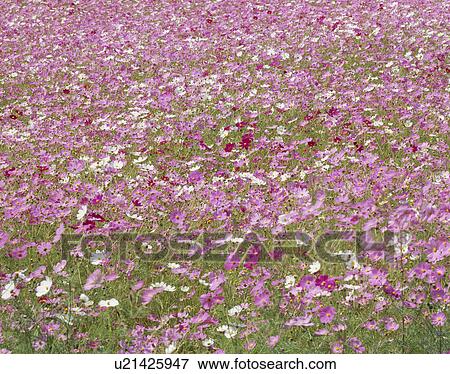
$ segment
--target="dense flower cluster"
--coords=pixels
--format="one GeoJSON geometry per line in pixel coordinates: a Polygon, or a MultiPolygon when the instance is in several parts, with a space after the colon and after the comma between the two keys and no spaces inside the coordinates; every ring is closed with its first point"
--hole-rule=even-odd
{"type": "MultiPolygon", "coordinates": [[[[448,2],[439,0],[368,1],[364,0],[220,0],[144,1],[84,0],[12,1],[1,1],[0,50],[0,352],[129,352],[133,353],[236,352],[445,352],[450,350],[448,333],[450,185],[448,132],[450,112],[448,2]],[[243,257],[232,251],[222,263],[173,258],[170,262],[147,262],[135,254],[122,260],[94,241],[89,242],[89,253],[74,245],[68,258],[62,258],[60,248],[64,234],[181,233],[228,232],[222,243],[239,246],[247,232],[260,232],[269,242],[272,236],[295,230],[306,231],[314,236],[332,230],[364,231],[376,238],[388,231],[394,233],[392,259],[375,250],[360,256],[350,255],[345,263],[332,264],[317,256],[298,258],[274,249],[271,263],[261,262],[261,246],[255,243],[243,257]]],[[[347,253],[351,242],[341,241],[334,250],[347,253]]],[[[154,251],[157,244],[148,242],[145,250],[154,251]]]]}

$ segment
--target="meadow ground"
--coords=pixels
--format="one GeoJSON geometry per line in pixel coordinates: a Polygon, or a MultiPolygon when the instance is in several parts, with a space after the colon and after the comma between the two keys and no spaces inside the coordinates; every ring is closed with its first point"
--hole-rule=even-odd
{"type": "Polygon", "coordinates": [[[0,353],[445,353],[450,351],[448,311],[450,301],[449,268],[450,175],[449,170],[449,2],[440,0],[365,1],[361,0],[113,1],[1,1],[0,8],[0,353]]]}

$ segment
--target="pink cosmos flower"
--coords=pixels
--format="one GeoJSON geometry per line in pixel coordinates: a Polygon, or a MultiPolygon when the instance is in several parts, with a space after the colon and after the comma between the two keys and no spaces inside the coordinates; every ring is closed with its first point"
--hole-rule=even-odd
{"type": "Polygon", "coordinates": [[[83,288],[84,288],[85,292],[96,288],[100,288],[101,287],[103,282],[104,282],[104,276],[101,270],[97,268],[94,272],[89,275],[83,288]]]}
{"type": "Polygon", "coordinates": [[[416,278],[421,279],[425,279],[427,276],[431,271],[431,266],[429,263],[423,262],[422,262],[413,268],[413,272],[416,278]]]}
{"type": "Polygon", "coordinates": [[[366,322],[362,325],[362,326],[368,330],[370,330],[372,331],[377,329],[377,322],[374,320],[370,320],[366,322]]]}
{"type": "Polygon", "coordinates": [[[135,292],[139,290],[144,286],[144,281],[142,280],[138,280],[140,281],[137,281],[135,285],[131,287],[132,291],[134,291],[135,292]]]}
{"type": "Polygon", "coordinates": [[[174,210],[170,215],[169,218],[171,222],[179,226],[183,226],[184,225],[184,221],[187,215],[178,210],[174,210]]]}
{"type": "Polygon", "coordinates": [[[319,311],[319,318],[320,322],[324,323],[328,323],[332,322],[335,316],[336,312],[335,308],[331,306],[326,307],[322,308],[319,311]]]}
{"type": "Polygon", "coordinates": [[[163,288],[150,288],[143,290],[143,291],[141,295],[141,303],[144,305],[148,304],[153,298],[155,296],[160,293],[164,291],[163,288]]]}
{"type": "Polygon", "coordinates": [[[394,331],[398,330],[399,326],[399,324],[392,318],[388,318],[385,322],[385,327],[387,331],[394,331]]]}
{"type": "Polygon", "coordinates": [[[345,331],[347,329],[347,325],[343,323],[339,323],[337,324],[332,327],[333,331],[337,332],[341,331],[345,331]]]}
{"type": "Polygon", "coordinates": [[[69,161],[67,168],[68,171],[73,174],[77,174],[81,172],[84,169],[85,165],[85,161],[76,159],[73,159],[69,161]]]}
{"type": "Polygon", "coordinates": [[[270,304],[270,298],[271,294],[269,290],[268,290],[264,288],[259,290],[259,291],[254,293],[253,297],[255,306],[259,307],[260,308],[264,307],[270,304]]]}
{"type": "Polygon", "coordinates": [[[290,327],[297,326],[308,327],[306,326],[311,326],[315,325],[311,322],[312,316],[310,315],[304,315],[306,316],[299,317],[295,317],[289,320],[285,323],[285,326],[290,327]]]}
{"type": "Polygon", "coordinates": [[[375,286],[382,286],[386,283],[387,279],[387,275],[385,272],[378,269],[373,269],[371,272],[371,273],[368,280],[370,285],[375,286]]]}
{"type": "Polygon", "coordinates": [[[301,278],[298,285],[302,288],[305,289],[309,289],[314,286],[315,283],[314,276],[310,275],[306,275],[301,278]]]}
{"type": "Polygon", "coordinates": [[[356,337],[353,337],[348,340],[348,345],[353,349],[355,353],[363,353],[365,352],[365,348],[360,340],[356,337]]]}
{"type": "Polygon", "coordinates": [[[329,334],[329,330],[325,329],[320,329],[316,331],[313,333],[317,336],[325,336],[329,334]]]}
{"type": "Polygon", "coordinates": [[[344,346],[342,342],[340,341],[339,341],[331,344],[331,352],[335,354],[340,354],[344,353],[344,346]]]}
{"type": "Polygon", "coordinates": [[[56,264],[53,268],[53,272],[58,275],[65,276],[67,276],[67,274],[64,270],[67,264],[67,260],[62,260],[56,264]]]}
{"type": "Polygon", "coordinates": [[[442,312],[436,312],[438,313],[433,313],[431,316],[431,323],[435,326],[444,326],[447,319],[445,314],[442,312]]]}
{"type": "Polygon", "coordinates": [[[33,349],[38,352],[44,350],[47,344],[45,340],[41,339],[36,339],[32,344],[33,349]]]}
{"type": "Polygon", "coordinates": [[[427,252],[427,258],[430,263],[435,263],[442,260],[446,255],[446,251],[443,246],[441,246],[438,244],[434,244],[427,252]]]}
{"type": "Polygon", "coordinates": [[[224,297],[220,295],[221,289],[220,289],[215,292],[211,292],[204,294],[200,296],[200,302],[203,308],[207,310],[211,309],[216,305],[223,303],[224,299],[224,297]]]}
{"type": "Polygon", "coordinates": [[[42,265],[35,270],[30,273],[26,280],[27,282],[33,279],[42,278],[45,276],[43,275],[46,269],[46,266],[42,265]]]}
{"type": "Polygon", "coordinates": [[[46,335],[53,336],[57,333],[60,328],[60,324],[52,321],[48,323],[43,325],[42,328],[42,333],[43,331],[46,335]]]}
{"type": "Polygon", "coordinates": [[[244,348],[248,351],[249,351],[253,350],[256,346],[256,342],[253,340],[249,340],[251,341],[246,342],[244,346],[244,348]]]}
{"type": "Polygon", "coordinates": [[[28,253],[27,250],[28,246],[26,245],[24,246],[18,247],[11,251],[11,257],[18,260],[21,260],[27,257],[28,253]]]}
{"type": "Polygon", "coordinates": [[[386,283],[383,287],[384,292],[389,295],[397,299],[399,299],[401,296],[401,292],[397,289],[396,289],[391,285],[388,283],[386,283]]]}
{"type": "Polygon", "coordinates": [[[204,180],[202,173],[196,170],[190,173],[188,177],[188,182],[192,184],[197,184],[204,180]]]}
{"type": "Polygon", "coordinates": [[[42,256],[46,256],[51,251],[52,245],[51,243],[42,243],[37,246],[37,252],[42,256]]]}
{"type": "Polygon", "coordinates": [[[268,339],[268,343],[267,343],[270,348],[276,347],[274,346],[278,344],[280,338],[278,334],[277,336],[270,336],[268,339]]]}
{"type": "Polygon", "coordinates": [[[258,245],[253,245],[248,251],[245,256],[244,265],[244,267],[251,270],[258,262],[260,257],[261,251],[261,250],[258,245]]]}
{"type": "Polygon", "coordinates": [[[209,275],[210,285],[210,287],[209,285],[211,291],[214,291],[220,287],[226,280],[225,276],[224,276],[223,272],[220,272],[216,274],[212,272],[209,275]]]}
{"type": "Polygon", "coordinates": [[[9,236],[8,234],[1,231],[0,232],[0,249],[2,249],[8,241],[9,240],[9,236]]]}
{"type": "Polygon", "coordinates": [[[99,204],[102,200],[103,199],[103,195],[99,194],[95,196],[94,197],[91,201],[92,204],[95,205],[99,204]]]}
{"type": "Polygon", "coordinates": [[[227,258],[224,265],[225,270],[229,271],[234,269],[238,267],[241,261],[239,256],[235,253],[231,253],[227,258]]]}
{"type": "Polygon", "coordinates": [[[52,241],[53,244],[55,244],[59,242],[63,233],[64,233],[65,229],[64,225],[62,222],[56,231],[55,234],[55,235],[52,241]]]}
{"type": "Polygon", "coordinates": [[[110,273],[106,275],[105,274],[104,280],[108,282],[114,281],[115,280],[119,278],[119,275],[113,272],[111,273],[110,273]]]}

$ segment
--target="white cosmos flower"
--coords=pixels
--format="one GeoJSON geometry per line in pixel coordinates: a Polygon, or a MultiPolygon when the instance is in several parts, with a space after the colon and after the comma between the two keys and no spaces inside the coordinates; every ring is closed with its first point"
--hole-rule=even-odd
{"type": "Polygon", "coordinates": [[[217,328],[218,333],[219,332],[223,332],[226,338],[230,339],[236,336],[238,331],[236,327],[233,326],[223,325],[217,328]]]}
{"type": "Polygon", "coordinates": [[[162,288],[164,291],[173,292],[177,289],[175,287],[167,284],[163,282],[158,282],[150,285],[151,288],[162,288]]]}
{"type": "Polygon", "coordinates": [[[275,107],[281,110],[283,110],[287,108],[286,104],[282,103],[278,103],[274,106],[277,106],[275,107]]]}
{"type": "Polygon", "coordinates": [[[308,242],[306,238],[298,237],[297,236],[295,237],[296,243],[299,246],[304,246],[308,245],[308,242]]]}
{"type": "Polygon", "coordinates": [[[185,87],[179,86],[175,88],[175,92],[180,96],[184,96],[186,94],[186,90],[183,88],[185,87]]]}
{"type": "Polygon", "coordinates": [[[205,347],[210,347],[214,344],[214,340],[210,338],[209,338],[202,340],[202,345],[205,347]]]}
{"type": "Polygon", "coordinates": [[[87,212],[87,207],[88,206],[84,205],[78,210],[77,217],[76,215],[77,220],[82,220],[86,214],[87,212]]]}
{"type": "Polygon", "coordinates": [[[183,292],[188,292],[190,289],[191,288],[187,286],[184,286],[180,287],[180,290],[183,292]]]}
{"type": "Polygon", "coordinates": [[[228,327],[228,325],[222,325],[218,327],[217,330],[219,332],[224,332],[228,327]]]}
{"type": "Polygon", "coordinates": [[[230,132],[223,129],[220,129],[219,131],[219,135],[222,139],[226,137],[226,135],[227,137],[229,133],[230,132]]]}
{"type": "Polygon", "coordinates": [[[117,170],[118,170],[122,169],[125,165],[125,162],[120,160],[115,160],[110,163],[110,166],[117,170]]]}
{"type": "Polygon", "coordinates": [[[347,268],[350,269],[360,269],[361,267],[355,254],[354,253],[346,263],[347,268]]]}
{"type": "Polygon", "coordinates": [[[248,172],[242,172],[244,173],[239,173],[238,175],[244,178],[250,179],[253,184],[262,185],[266,185],[266,183],[265,181],[258,178],[252,174],[248,172]]]}
{"type": "Polygon", "coordinates": [[[316,273],[321,269],[321,265],[319,261],[314,261],[309,267],[309,273],[312,274],[316,273]]]}
{"type": "Polygon", "coordinates": [[[239,314],[244,308],[240,305],[237,305],[228,310],[228,315],[231,316],[235,316],[239,314]]]}
{"type": "Polygon", "coordinates": [[[100,265],[106,257],[107,257],[108,253],[103,251],[97,250],[93,253],[92,254],[90,258],[90,261],[92,265],[100,265]]]}
{"type": "Polygon", "coordinates": [[[169,263],[168,262],[167,267],[171,269],[175,269],[180,268],[180,265],[176,263],[169,263]]]}
{"type": "Polygon", "coordinates": [[[72,310],[71,311],[76,315],[78,315],[83,316],[87,314],[82,311],[82,308],[78,307],[74,307],[70,309],[72,310]]]}
{"type": "Polygon", "coordinates": [[[279,135],[283,135],[287,133],[285,132],[287,132],[285,127],[283,126],[278,126],[277,129],[277,134],[279,135]]]}
{"type": "Polygon", "coordinates": [[[1,298],[4,300],[7,300],[11,298],[12,294],[15,289],[15,285],[13,281],[11,281],[7,284],[6,285],[1,294],[1,298]]]}
{"type": "Polygon", "coordinates": [[[82,293],[79,298],[83,302],[86,307],[93,305],[94,302],[90,300],[88,296],[82,293]]]}
{"type": "Polygon", "coordinates": [[[142,156],[134,160],[133,161],[134,164],[141,163],[147,160],[147,156],[142,156]]]}
{"type": "Polygon", "coordinates": [[[36,296],[39,297],[46,295],[50,290],[52,285],[52,281],[51,278],[47,277],[46,277],[35,290],[36,292],[36,296]]]}
{"type": "Polygon", "coordinates": [[[65,323],[67,323],[69,325],[73,325],[73,316],[72,316],[68,314],[57,314],[56,317],[65,323]]]}
{"type": "Polygon", "coordinates": [[[152,171],[156,168],[153,165],[149,164],[140,164],[138,165],[141,170],[146,171],[152,171]]]}
{"type": "Polygon", "coordinates": [[[166,354],[170,354],[174,352],[175,351],[177,347],[176,348],[176,343],[173,342],[171,343],[166,347],[165,352],[166,354]]]}
{"type": "Polygon", "coordinates": [[[21,270],[13,274],[16,275],[23,280],[25,280],[25,282],[28,282],[30,279],[25,274],[25,272],[29,269],[23,269],[25,270],[21,270]]]}
{"type": "Polygon", "coordinates": [[[400,235],[395,235],[392,240],[390,240],[389,244],[394,245],[394,248],[397,255],[403,254],[407,254],[409,251],[409,245],[411,241],[411,234],[398,234],[400,235]]]}
{"type": "Polygon", "coordinates": [[[132,219],[135,219],[139,221],[143,221],[144,219],[143,217],[137,214],[127,213],[126,212],[126,216],[132,219]]]}
{"type": "Polygon", "coordinates": [[[110,307],[115,307],[119,305],[119,301],[117,299],[113,298],[112,299],[106,300],[101,300],[98,305],[101,307],[109,308],[110,307]]]}
{"type": "Polygon", "coordinates": [[[344,284],[343,287],[350,290],[357,290],[361,288],[361,286],[357,285],[348,284],[344,284]]]}
{"type": "Polygon", "coordinates": [[[278,223],[284,226],[290,224],[294,221],[292,214],[283,214],[278,217],[278,223]]]}
{"type": "Polygon", "coordinates": [[[292,288],[295,284],[296,280],[294,276],[290,275],[289,275],[287,276],[286,276],[284,285],[286,289],[292,288]]]}

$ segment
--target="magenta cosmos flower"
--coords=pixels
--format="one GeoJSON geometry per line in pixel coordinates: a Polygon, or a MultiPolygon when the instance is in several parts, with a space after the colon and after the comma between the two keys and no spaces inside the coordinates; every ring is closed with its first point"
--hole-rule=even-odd
{"type": "Polygon", "coordinates": [[[229,152],[230,152],[234,149],[235,145],[234,143],[227,143],[224,148],[224,151],[228,153],[229,152]]]}

